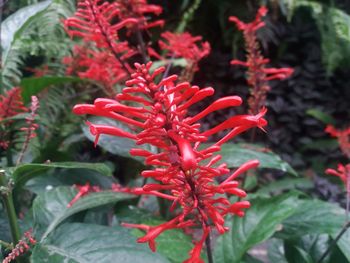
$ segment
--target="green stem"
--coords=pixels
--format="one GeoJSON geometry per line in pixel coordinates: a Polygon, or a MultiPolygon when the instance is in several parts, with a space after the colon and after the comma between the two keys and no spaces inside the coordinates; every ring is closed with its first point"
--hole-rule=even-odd
{"type": "Polygon", "coordinates": [[[10,188],[7,184],[5,177],[5,173],[4,170],[0,170],[0,187],[4,189],[1,193],[1,194],[6,212],[7,210],[7,215],[10,227],[13,243],[16,244],[18,243],[21,237],[20,230],[18,223],[12,195],[12,192],[10,188]]]}
{"type": "Polygon", "coordinates": [[[13,249],[13,245],[2,240],[0,240],[0,245],[3,247],[8,250],[12,250],[13,249]]]}
{"type": "Polygon", "coordinates": [[[181,21],[176,30],[177,33],[181,33],[184,32],[184,31],[187,26],[187,25],[191,19],[192,19],[195,12],[199,7],[201,3],[201,0],[195,0],[194,2],[184,14],[181,21]]]}

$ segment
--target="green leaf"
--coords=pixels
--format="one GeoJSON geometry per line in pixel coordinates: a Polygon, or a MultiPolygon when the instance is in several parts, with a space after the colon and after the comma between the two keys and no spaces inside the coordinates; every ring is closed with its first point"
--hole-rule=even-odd
{"type": "Polygon", "coordinates": [[[33,18],[34,17],[42,12],[51,4],[52,0],[46,0],[20,9],[16,12],[10,16],[5,19],[1,24],[1,38],[2,60],[2,66],[4,66],[9,51],[14,42],[19,38],[21,34],[30,23],[33,18]]]}
{"type": "MultiPolygon", "coordinates": [[[[221,146],[221,150],[219,153],[222,157],[221,162],[227,163],[228,167],[231,168],[238,167],[249,160],[258,159],[260,162],[259,168],[268,168],[277,169],[282,171],[287,172],[293,175],[297,175],[296,171],[286,162],[282,160],[279,156],[270,151],[266,151],[261,147],[251,144],[238,144],[228,143],[221,146]]],[[[210,145],[206,144],[205,148],[210,145]]]]}
{"type": "Polygon", "coordinates": [[[287,190],[298,189],[310,189],[314,187],[314,183],[308,178],[286,178],[284,179],[283,179],[271,182],[267,185],[262,187],[255,193],[248,195],[251,196],[266,196],[280,194],[285,191],[287,190]]]}
{"type": "Polygon", "coordinates": [[[123,229],[119,227],[110,227],[88,224],[75,223],[73,224],[66,224],[61,226],[43,242],[41,242],[35,246],[31,258],[31,262],[41,263],[45,262],[56,263],[66,262],[73,263],[86,263],[91,262],[108,263],[112,262],[135,263],[166,263],[170,262],[157,253],[152,253],[146,245],[136,243],[134,239],[123,229]]]}
{"type": "Polygon", "coordinates": [[[318,120],[319,120],[325,124],[334,124],[335,122],[334,118],[328,114],[317,109],[310,109],[306,111],[306,115],[307,114],[313,117],[318,120]]]}
{"type": "Polygon", "coordinates": [[[15,187],[19,187],[24,185],[27,181],[37,176],[41,176],[43,172],[53,168],[74,169],[87,169],[96,171],[102,174],[107,176],[111,176],[112,174],[110,167],[102,163],[91,163],[69,162],[60,162],[62,163],[56,162],[58,163],[49,163],[37,164],[33,163],[23,164],[13,168],[9,168],[8,170],[15,184],[15,187]]]}
{"type": "MultiPolygon", "coordinates": [[[[347,258],[348,262],[350,262],[350,245],[349,247],[350,241],[350,228],[347,229],[347,230],[338,241],[337,244],[338,247],[346,258],[347,258]]],[[[332,238],[335,239],[337,235],[338,235],[341,230],[339,229],[338,231],[334,231],[331,235],[332,238]]]]}
{"type": "MultiPolygon", "coordinates": [[[[298,239],[294,240],[286,240],[285,245],[286,256],[289,262],[318,262],[318,261],[329,246],[330,242],[329,241],[329,234],[313,234],[309,235],[305,235],[298,239]]],[[[321,262],[329,262],[329,255],[321,262]]]]}
{"type": "MultiPolygon", "coordinates": [[[[120,156],[134,159],[140,161],[144,160],[139,157],[131,156],[129,152],[131,148],[142,148],[155,153],[155,149],[148,145],[137,146],[133,140],[126,138],[108,135],[101,135],[98,141],[98,145],[107,151],[113,154],[120,156]]],[[[123,130],[128,132],[133,133],[129,127],[120,122],[111,119],[98,117],[92,117],[88,119],[92,123],[96,124],[100,124],[117,127],[123,130]]],[[[95,136],[91,135],[88,125],[83,125],[82,128],[85,135],[90,141],[95,141],[95,136]]]]}
{"type": "Polygon", "coordinates": [[[132,198],[133,196],[127,194],[108,191],[98,192],[92,193],[79,199],[69,209],[67,206],[77,193],[77,190],[67,187],[58,187],[41,195],[36,198],[33,204],[33,214],[36,225],[40,228],[47,228],[41,238],[43,240],[62,222],[69,217],[79,212],[89,209],[109,204],[113,204],[119,201],[132,198]]]}
{"type": "Polygon", "coordinates": [[[22,89],[22,97],[24,102],[26,103],[30,102],[31,98],[32,95],[36,95],[37,94],[44,89],[52,85],[59,85],[69,83],[83,82],[88,80],[76,77],[56,76],[46,76],[42,77],[38,77],[24,78],[21,81],[20,85],[22,89]]]}
{"type": "Polygon", "coordinates": [[[293,215],[287,219],[283,223],[283,230],[278,234],[278,238],[279,237],[286,239],[297,238],[304,235],[309,234],[315,234],[334,233],[340,230],[342,226],[345,221],[345,210],[337,206],[337,205],[318,200],[300,200],[298,207],[293,215]]]}
{"type": "Polygon", "coordinates": [[[282,240],[274,238],[273,238],[269,240],[268,245],[268,257],[270,261],[270,262],[283,263],[288,263],[288,262],[285,257],[283,242],[282,240]]]}
{"type": "Polygon", "coordinates": [[[256,199],[251,201],[252,207],[246,210],[246,215],[242,218],[234,217],[233,220],[230,220],[228,226],[231,230],[226,234],[218,238],[218,242],[214,251],[217,262],[230,263],[240,262],[245,253],[253,246],[266,240],[282,227],[282,222],[287,218],[294,213],[297,206],[297,197],[295,193],[288,194],[266,199],[256,199]]]}

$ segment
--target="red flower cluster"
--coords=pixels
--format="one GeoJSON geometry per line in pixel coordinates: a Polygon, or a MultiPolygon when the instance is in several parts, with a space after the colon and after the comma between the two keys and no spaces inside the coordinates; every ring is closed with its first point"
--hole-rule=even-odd
{"type": "Polygon", "coordinates": [[[16,87],[8,91],[7,91],[5,95],[0,95],[0,139],[0,148],[7,149],[9,144],[7,137],[9,132],[8,126],[13,122],[5,119],[18,115],[17,114],[26,112],[29,110],[24,106],[21,94],[21,89],[18,87],[16,87]]]}
{"type": "Polygon", "coordinates": [[[335,129],[335,127],[331,125],[328,125],[325,130],[328,133],[333,137],[336,137],[338,140],[339,145],[341,150],[345,156],[347,156],[350,160],[350,127],[346,129],[342,130],[339,130],[335,129]]]}
{"type": "Polygon", "coordinates": [[[36,244],[36,240],[33,238],[32,234],[32,230],[30,230],[24,233],[24,239],[23,237],[11,252],[2,262],[3,263],[8,263],[16,259],[16,258],[30,250],[30,245],[34,245],[36,244]]]}
{"type": "Polygon", "coordinates": [[[271,89],[267,81],[277,79],[282,80],[290,77],[293,73],[293,69],[289,68],[268,68],[267,65],[270,61],[262,56],[257,38],[257,30],[264,26],[266,24],[261,20],[266,14],[268,10],[263,6],[258,11],[255,20],[250,23],[244,23],[235,16],[231,16],[229,20],[235,23],[238,29],[243,32],[246,48],[247,56],[247,61],[234,60],[230,61],[232,65],[240,65],[248,68],[248,75],[247,79],[248,83],[251,87],[250,94],[251,96],[248,101],[250,109],[250,113],[257,114],[262,107],[265,106],[266,94],[271,89]]]}
{"type": "Polygon", "coordinates": [[[332,169],[328,169],[324,172],[327,174],[337,176],[341,179],[346,187],[347,193],[350,194],[350,164],[345,165],[345,166],[341,164],[338,164],[338,166],[337,170],[332,169]]]}
{"type": "Polygon", "coordinates": [[[124,28],[129,32],[136,32],[140,35],[140,29],[146,29],[154,26],[163,24],[163,20],[158,20],[150,23],[144,15],[149,14],[159,15],[162,11],[160,6],[147,4],[146,0],[121,0],[111,3],[107,1],[99,0],[83,0],[78,2],[78,8],[74,16],[64,21],[65,27],[70,36],[83,38],[84,45],[74,47],[74,56],[64,58],[62,62],[68,65],[67,73],[77,71],[78,76],[92,79],[101,82],[104,86],[108,95],[114,94],[113,85],[121,80],[125,80],[127,76],[130,76],[131,70],[128,60],[136,54],[143,52],[144,47],[135,48],[129,45],[127,41],[122,41],[119,36],[120,30],[124,28]]]}
{"type": "Polygon", "coordinates": [[[160,152],[154,153],[139,148],[130,150],[131,155],[145,157],[145,165],[157,167],[142,172],[142,177],[151,178],[158,183],[149,183],[140,188],[134,190],[119,188],[120,191],[125,191],[141,194],[155,195],[172,201],[171,210],[177,212],[177,216],[168,222],[154,227],[149,227],[142,225],[126,225],[146,230],[146,235],[137,242],[148,242],[152,250],[155,250],[155,238],[165,230],[176,228],[200,227],[204,230],[202,237],[191,252],[189,262],[201,262],[200,253],[204,241],[213,226],[220,234],[228,230],[224,225],[224,217],[228,214],[243,216],[244,210],[250,206],[249,201],[239,201],[231,204],[225,194],[231,194],[242,198],[246,196],[245,192],[238,188],[238,182],[233,180],[239,175],[250,169],[258,166],[259,162],[255,160],[245,163],[218,185],[214,178],[230,173],[225,164],[217,164],[222,156],[214,154],[219,151],[221,145],[237,135],[253,127],[263,128],[267,123],[263,117],[266,112],[265,108],[256,115],[244,115],[234,116],[206,131],[200,131],[200,125],[198,121],[212,112],[229,107],[239,106],[242,102],[238,96],[230,96],[218,99],[198,114],[193,116],[187,116],[187,111],[191,106],[209,96],[213,95],[215,89],[209,88],[201,89],[186,82],[176,84],[177,76],[173,75],[156,82],[155,80],[165,72],[165,67],[158,68],[152,74],[150,70],[152,63],[150,62],[145,65],[135,64],[136,70],[132,75],[132,79],[126,82],[127,87],[113,99],[96,99],[94,104],[80,104],[75,106],[73,110],[75,114],[89,114],[111,118],[131,126],[136,133],[128,132],[117,127],[88,123],[91,133],[96,136],[96,144],[100,135],[104,134],[127,138],[135,141],[137,145],[149,144],[158,148],[160,152]],[[201,143],[207,141],[208,137],[226,129],[228,133],[220,140],[211,146],[205,149],[200,148],[201,143]],[[134,106],[129,106],[126,102],[132,102],[134,106]]]}

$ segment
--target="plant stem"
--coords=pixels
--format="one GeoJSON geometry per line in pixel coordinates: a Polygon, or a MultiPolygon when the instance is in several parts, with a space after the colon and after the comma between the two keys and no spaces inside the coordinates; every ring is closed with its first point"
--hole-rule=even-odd
{"type": "Polygon", "coordinates": [[[210,230],[208,234],[208,235],[205,241],[207,253],[208,261],[208,263],[214,263],[213,258],[211,245],[211,241],[210,230]]]}
{"type": "Polygon", "coordinates": [[[7,184],[5,177],[5,173],[4,170],[0,170],[0,186],[4,189],[1,193],[2,198],[4,202],[4,206],[6,211],[7,211],[7,215],[10,227],[13,243],[16,244],[18,243],[21,237],[20,231],[15,210],[12,194],[12,190],[11,189],[7,184]]]}
{"type": "Polygon", "coordinates": [[[331,251],[334,246],[335,246],[338,241],[347,230],[350,226],[350,221],[348,221],[343,227],[339,233],[329,246],[327,249],[320,258],[317,262],[317,263],[321,263],[324,259],[331,251]]]}
{"type": "Polygon", "coordinates": [[[2,240],[0,240],[0,245],[5,248],[9,250],[12,250],[13,249],[13,245],[2,240]]]}
{"type": "Polygon", "coordinates": [[[192,19],[195,12],[199,7],[201,3],[201,0],[195,0],[193,3],[184,14],[180,23],[176,29],[177,34],[178,33],[180,33],[184,32],[185,29],[190,20],[192,19]]]}
{"type": "Polygon", "coordinates": [[[146,64],[149,60],[146,49],[145,43],[143,39],[141,31],[139,27],[140,26],[137,26],[136,31],[137,40],[138,40],[140,47],[141,54],[143,59],[143,63],[146,64]]]}

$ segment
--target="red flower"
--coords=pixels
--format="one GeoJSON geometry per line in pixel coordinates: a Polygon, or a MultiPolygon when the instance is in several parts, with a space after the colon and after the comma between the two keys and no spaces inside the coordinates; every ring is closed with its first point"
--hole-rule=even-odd
{"type": "Polygon", "coordinates": [[[227,194],[245,197],[246,193],[238,187],[238,182],[233,180],[239,175],[250,169],[258,166],[259,162],[255,160],[247,162],[220,184],[215,184],[215,177],[226,175],[229,171],[225,164],[218,164],[222,156],[215,154],[223,143],[244,131],[253,127],[263,128],[267,123],[263,117],[266,111],[265,109],[255,115],[238,115],[230,118],[207,131],[201,131],[198,121],[213,112],[225,108],[239,106],[242,102],[238,96],[230,96],[217,100],[195,116],[187,116],[188,109],[194,104],[214,94],[214,88],[207,88],[201,89],[186,82],[176,84],[177,76],[173,75],[156,82],[154,81],[164,73],[165,67],[156,69],[153,73],[149,72],[152,62],[145,65],[135,64],[136,70],[132,75],[132,79],[126,82],[127,87],[114,99],[96,99],[93,105],[87,104],[76,105],[73,110],[75,114],[89,114],[111,118],[131,126],[136,134],[132,134],[117,127],[89,124],[92,134],[96,136],[97,141],[100,135],[105,134],[128,138],[134,140],[137,145],[148,144],[158,148],[160,153],[154,153],[141,149],[132,149],[130,153],[135,156],[145,157],[145,165],[157,167],[155,169],[142,171],[142,177],[150,177],[158,183],[149,183],[140,188],[132,189],[115,186],[116,191],[159,196],[172,201],[172,210],[179,214],[168,222],[156,227],[146,228],[142,225],[134,225],[149,232],[137,242],[148,242],[151,248],[155,250],[155,238],[163,231],[174,228],[202,227],[203,231],[202,237],[191,253],[194,262],[199,262],[200,249],[211,228],[215,227],[222,235],[226,230],[224,217],[228,214],[244,216],[243,210],[249,207],[249,201],[243,201],[232,203],[227,199],[227,194]],[[200,149],[201,143],[206,142],[210,136],[223,130],[227,130],[227,134],[215,144],[205,149],[200,149]],[[135,106],[128,106],[124,101],[133,102],[135,106]]]}
{"type": "Polygon", "coordinates": [[[340,148],[344,155],[350,158],[350,127],[346,129],[342,130],[339,130],[335,129],[335,127],[331,125],[328,125],[325,130],[328,133],[333,137],[335,137],[339,140],[338,141],[340,148]]]}
{"type": "Polygon", "coordinates": [[[345,165],[345,166],[341,164],[338,164],[338,166],[337,170],[332,169],[328,169],[324,172],[327,174],[337,176],[341,179],[346,187],[347,193],[350,194],[350,164],[345,165]]]}
{"type": "Polygon", "coordinates": [[[75,196],[69,203],[67,206],[68,208],[70,207],[82,197],[92,192],[97,192],[101,191],[100,187],[96,186],[92,186],[88,183],[84,184],[86,185],[73,185],[77,188],[78,192],[75,196]]]}
{"type": "Polygon", "coordinates": [[[4,95],[0,95],[0,125],[1,123],[0,130],[0,148],[7,149],[10,143],[9,135],[10,133],[9,127],[13,122],[13,120],[6,120],[6,119],[28,111],[28,108],[25,107],[21,96],[21,90],[18,86],[6,92],[4,95]]]}
{"type": "Polygon", "coordinates": [[[234,16],[232,16],[228,19],[232,22],[236,23],[237,28],[243,32],[247,54],[247,61],[234,60],[230,61],[232,65],[240,65],[248,68],[248,75],[247,79],[248,83],[251,87],[250,94],[251,96],[248,101],[250,109],[250,113],[257,114],[264,105],[265,107],[266,94],[271,89],[267,81],[277,79],[282,80],[290,77],[293,73],[293,69],[289,68],[268,68],[266,67],[269,62],[270,61],[262,56],[256,34],[257,30],[264,26],[265,24],[261,19],[265,16],[268,10],[263,6],[258,11],[255,20],[250,23],[245,23],[234,16]]]}

